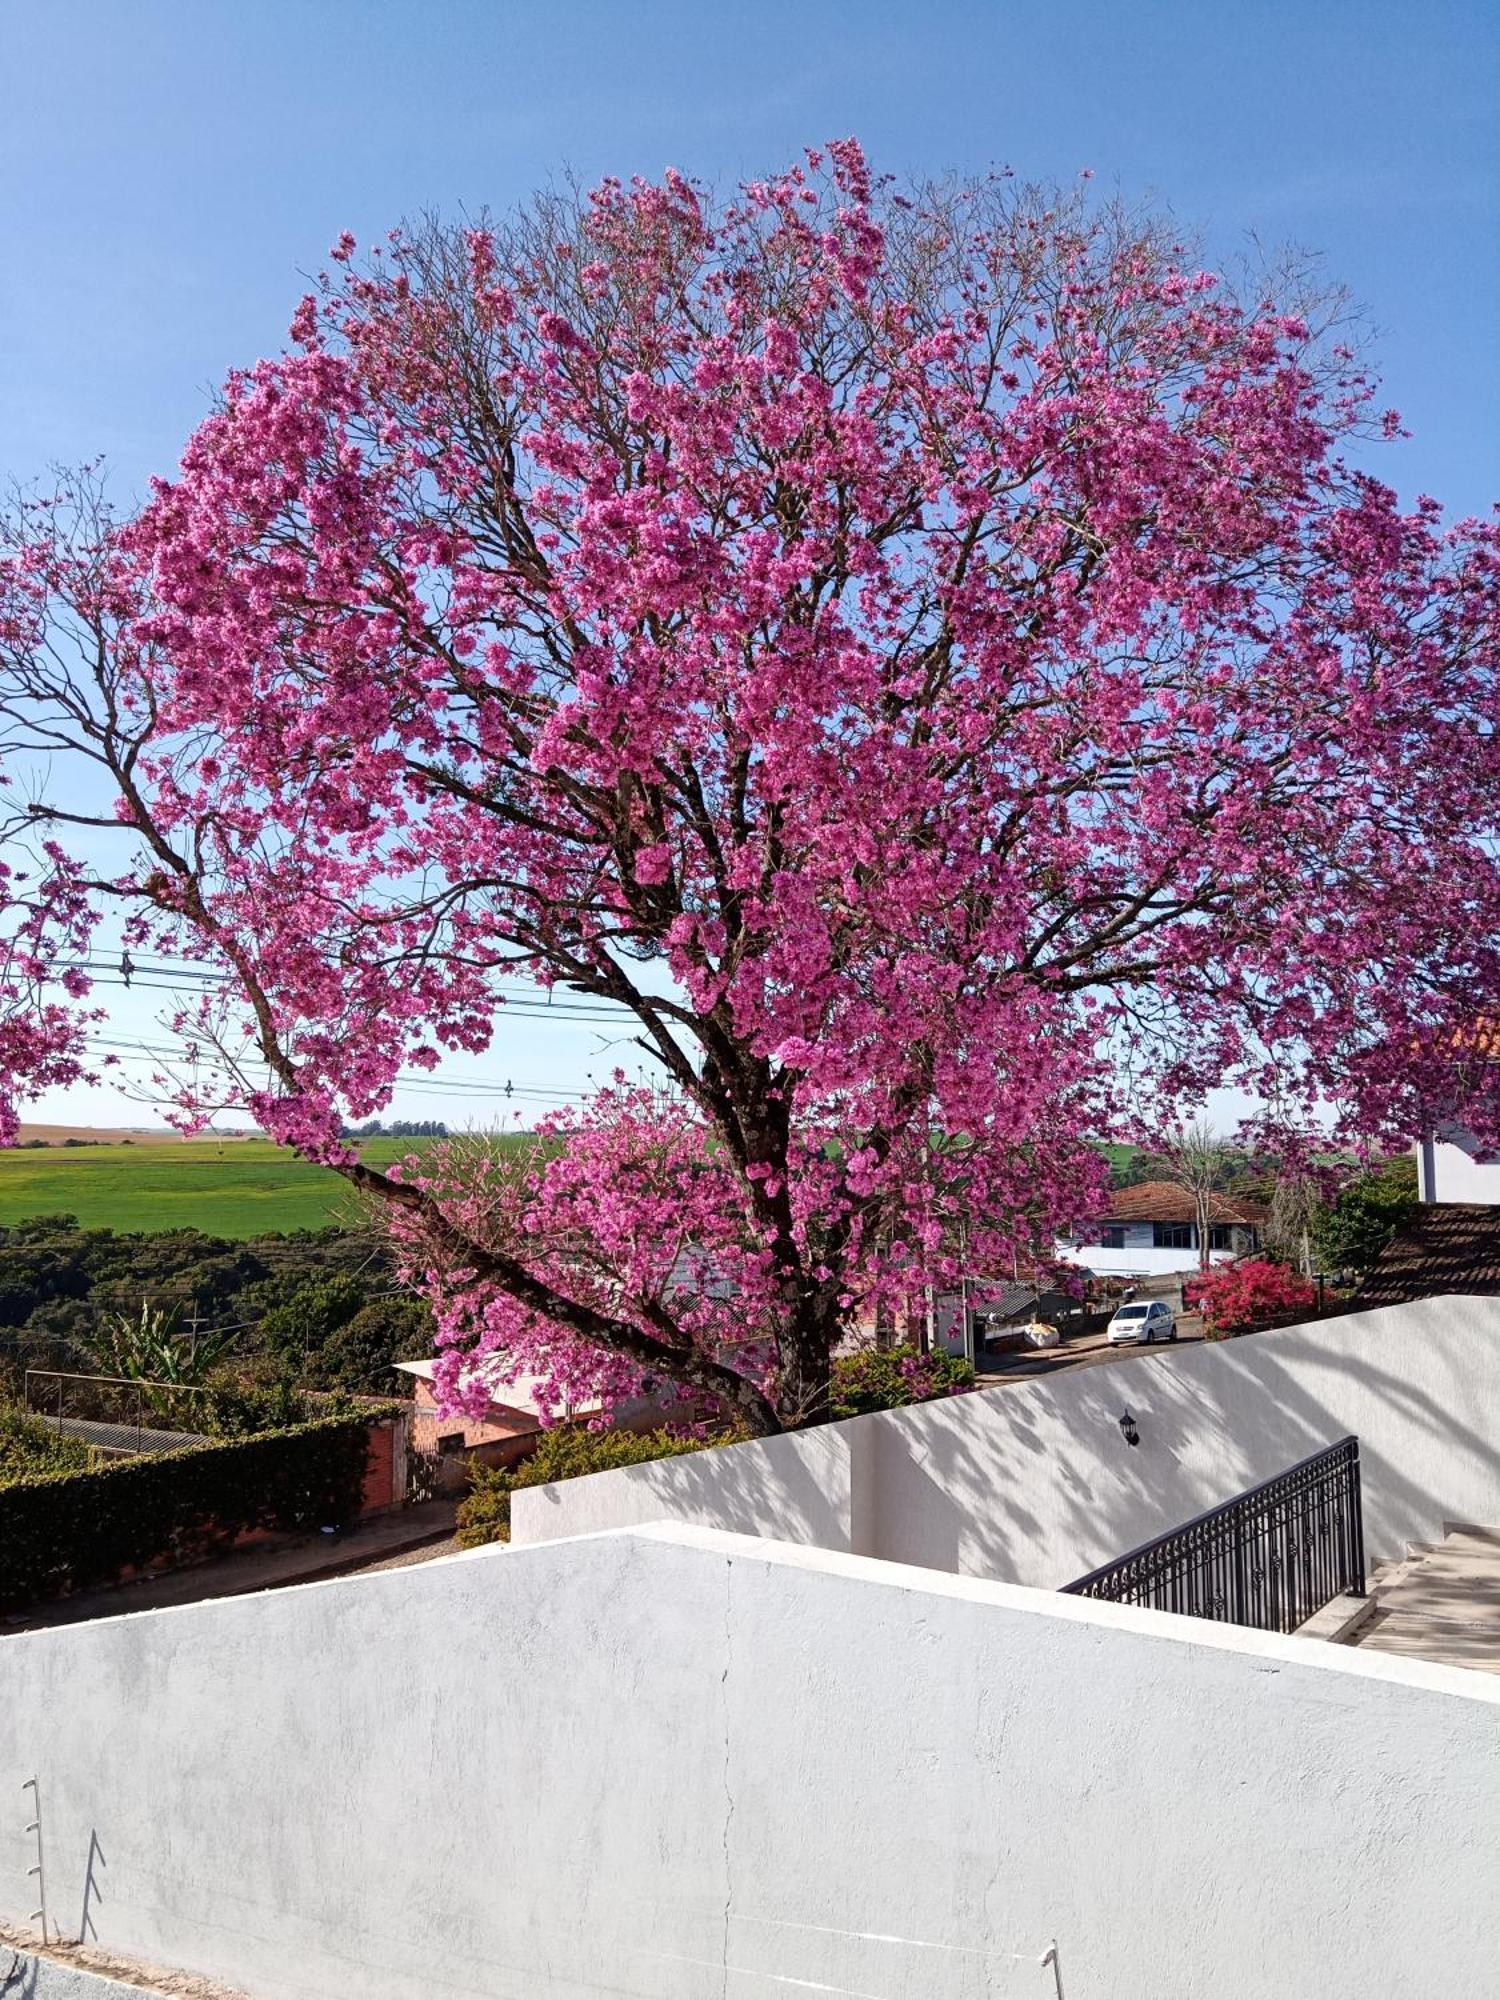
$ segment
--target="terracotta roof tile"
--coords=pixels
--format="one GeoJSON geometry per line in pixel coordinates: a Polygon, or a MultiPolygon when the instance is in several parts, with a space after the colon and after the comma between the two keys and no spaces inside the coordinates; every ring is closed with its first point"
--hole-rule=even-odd
{"type": "MultiPolygon", "coordinates": [[[[1195,1218],[1194,1198],[1187,1190],[1167,1181],[1148,1181],[1114,1192],[1109,1219],[1122,1222],[1191,1223],[1195,1218]]],[[[1215,1193],[1210,1198],[1209,1212],[1211,1224],[1241,1223],[1259,1226],[1267,1221],[1269,1213],[1266,1204],[1252,1199],[1215,1193]]]]}
{"type": "Polygon", "coordinates": [[[1358,1307],[1380,1306],[1444,1294],[1500,1295],[1500,1207],[1477,1204],[1442,1203],[1422,1206],[1412,1223],[1396,1235],[1381,1254],[1361,1286],[1355,1302],[1358,1307]]]}

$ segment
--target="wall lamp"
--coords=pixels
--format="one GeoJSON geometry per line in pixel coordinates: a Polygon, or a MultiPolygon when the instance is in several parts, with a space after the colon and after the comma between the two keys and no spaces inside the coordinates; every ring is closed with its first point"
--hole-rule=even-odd
{"type": "Polygon", "coordinates": [[[1128,1446],[1135,1447],[1140,1444],[1140,1434],[1135,1419],[1127,1407],[1117,1420],[1123,1437],[1128,1446]]]}

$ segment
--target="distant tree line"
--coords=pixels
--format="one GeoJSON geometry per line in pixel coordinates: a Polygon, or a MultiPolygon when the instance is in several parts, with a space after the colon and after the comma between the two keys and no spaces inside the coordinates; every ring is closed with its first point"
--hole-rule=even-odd
{"type": "Polygon", "coordinates": [[[345,1125],[342,1129],[343,1137],[430,1138],[447,1138],[449,1134],[446,1122],[439,1120],[397,1120],[386,1123],[378,1119],[371,1119],[357,1125],[345,1125]]]}
{"type": "Polygon", "coordinates": [[[210,1373],[273,1395],[290,1386],[392,1396],[406,1392],[408,1379],[393,1372],[393,1362],[431,1354],[434,1331],[426,1303],[402,1291],[383,1233],[331,1228],[233,1241],[190,1230],[135,1234],[81,1228],[72,1214],[35,1216],[0,1231],[0,1398],[19,1395],[25,1368],[141,1375],[190,1382],[210,1373]]]}

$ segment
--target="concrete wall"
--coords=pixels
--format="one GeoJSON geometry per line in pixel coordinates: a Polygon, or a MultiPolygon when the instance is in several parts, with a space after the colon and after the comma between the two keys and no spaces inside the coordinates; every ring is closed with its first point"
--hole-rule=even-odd
{"type": "Polygon", "coordinates": [[[511,1498],[514,1542],[549,1540],[666,1519],[696,1522],[734,1532],[846,1551],[855,1547],[852,1452],[866,1443],[858,1426],[843,1424],[798,1435],[623,1468],[619,1470],[517,1491],[511,1498]]]}
{"type": "Polygon", "coordinates": [[[1351,1432],[1361,1437],[1367,1544],[1372,1561],[1401,1552],[1406,1540],[1440,1538],[1445,1521],[1500,1525],[1500,1299],[1442,1298],[1194,1348],[1169,1348],[760,1444],[748,1444],[670,1464],[693,1470],[690,1478],[648,1465],[516,1493],[511,1508],[517,1543],[667,1516],[1035,1587],[1059,1587],[1351,1432]],[[1128,1404],[1141,1444],[1127,1447],[1117,1421],[1128,1404]],[[834,1480],[822,1513],[811,1496],[824,1477],[834,1480]]]}
{"type": "MultiPolygon", "coordinates": [[[[533,1549],[485,1551],[428,1566],[0,1640],[0,1800],[38,1772],[46,1805],[50,1903],[77,1906],[91,1832],[106,1860],[94,1915],[101,1947],[204,1972],[263,2000],[633,2000],[784,2000],[793,1993],[885,2000],[1052,2000],[1044,1949],[1057,1939],[1067,2000],[1500,2000],[1492,1904],[1500,1837],[1500,1686],[1486,1677],[697,1530],[656,1528],[533,1549]]],[[[0,1814],[0,1913],[29,1909],[22,1813],[0,1814]]]]}

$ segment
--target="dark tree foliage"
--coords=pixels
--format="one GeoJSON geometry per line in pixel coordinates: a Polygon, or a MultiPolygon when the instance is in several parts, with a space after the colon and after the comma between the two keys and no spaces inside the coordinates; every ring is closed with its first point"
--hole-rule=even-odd
{"type": "Polygon", "coordinates": [[[367,1303],[321,1344],[314,1368],[307,1377],[312,1387],[368,1395],[392,1395],[404,1392],[404,1380],[393,1371],[396,1361],[426,1358],[432,1351],[435,1331],[429,1309],[423,1300],[384,1297],[367,1303]]]}
{"type": "Polygon", "coordinates": [[[9,1393],[16,1396],[25,1368],[95,1371],[99,1329],[114,1318],[136,1319],[144,1309],[170,1317],[177,1327],[233,1331],[228,1365],[241,1374],[295,1380],[314,1387],[393,1395],[404,1387],[389,1362],[430,1353],[433,1328],[425,1305],[392,1296],[399,1286],[385,1237],[358,1230],[323,1229],[233,1241],[190,1230],[134,1234],[80,1228],[75,1216],[40,1215],[0,1230],[0,1359],[9,1393]],[[350,1328],[369,1309],[376,1317],[350,1328]],[[337,1348],[325,1359],[323,1349],[332,1340],[337,1348]]]}
{"type": "Polygon", "coordinates": [[[1415,1159],[1404,1155],[1370,1169],[1351,1180],[1319,1222],[1316,1233],[1316,1247],[1324,1269],[1361,1276],[1368,1271],[1392,1237],[1415,1216],[1419,1202],[1415,1159]]]}

